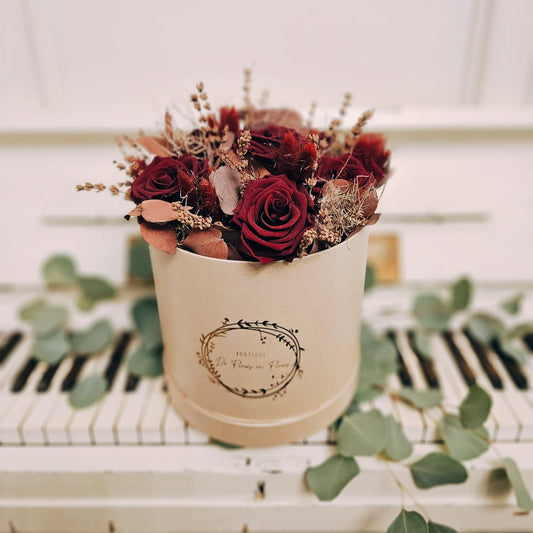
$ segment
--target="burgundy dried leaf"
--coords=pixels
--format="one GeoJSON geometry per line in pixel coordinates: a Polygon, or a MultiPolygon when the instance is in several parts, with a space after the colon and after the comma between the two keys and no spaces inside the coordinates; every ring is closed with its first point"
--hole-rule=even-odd
{"type": "Polygon", "coordinates": [[[172,152],[165,147],[156,139],[152,137],[140,137],[135,141],[151,154],[156,156],[165,157],[170,157],[174,155],[172,152]]]}
{"type": "Polygon", "coordinates": [[[240,254],[235,248],[235,247],[230,244],[229,246],[228,244],[228,259],[231,260],[243,260],[243,258],[240,254]]]}
{"type": "Polygon", "coordinates": [[[270,172],[260,163],[256,161],[254,161],[252,165],[250,167],[254,174],[255,178],[256,179],[260,179],[264,177],[265,176],[270,175],[270,172]]]}
{"type": "Polygon", "coordinates": [[[362,208],[363,214],[366,218],[370,218],[374,213],[377,208],[378,204],[378,198],[377,194],[375,190],[371,190],[362,198],[362,208]]]}
{"type": "Polygon", "coordinates": [[[173,228],[157,226],[143,222],[140,226],[141,234],[146,242],[153,247],[168,254],[176,254],[177,240],[176,233],[173,228]]]}
{"type": "Polygon", "coordinates": [[[220,222],[215,222],[214,225],[216,229],[220,230],[223,238],[226,243],[231,246],[238,247],[241,240],[241,231],[236,229],[229,228],[225,226],[220,222]]]}
{"type": "Polygon", "coordinates": [[[381,215],[381,213],[374,213],[369,219],[367,223],[367,225],[374,225],[379,219],[381,215]]]}
{"type": "Polygon", "coordinates": [[[142,216],[146,221],[154,223],[163,223],[175,220],[177,219],[177,211],[172,206],[172,204],[163,200],[155,199],[143,201],[140,205],[142,209],[142,216]]]}
{"type": "Polygon", "coordinates": [[[183,245],[192,251],[200,255],[220,259],[228,259],[228,246],[222,238],[222,234],[220,230],[214,227],[209,228],[204,230],[193,229],[184,240],[183,245]]]}
{"type": "Polygon", "coordinates": [[[236,207],[240,197],[239,190],[240,187],[239,172],[227,166],[221,166],[209,176],[209,180],[213,186],[218,197],[221,210],[226,214],[231,215],[236,207]]]}

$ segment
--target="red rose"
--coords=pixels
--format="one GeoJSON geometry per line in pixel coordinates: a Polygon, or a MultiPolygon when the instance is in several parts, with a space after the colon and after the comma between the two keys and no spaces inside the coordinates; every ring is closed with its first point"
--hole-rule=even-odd
{"type": "Polygon", "coordinates": [[[295,183],[290,180],[284,175],[269,176],[249,182],[241,199],[235,209],[233,220],[241,229],[240,251],[246,256],[254,258],[264,264],[276,260],[283,260],[291,261],[295,256],[304,232],[313,226],[313,201],[306,191],[298,188],[295,183]]]}
{"type": "Polygon", "coordinates": [[[381,186],[386,179],[389,169],[390,155],[390,151],[386,149],[384,137],[380,134],[376,133],[362,134],[353,150],[353,156],[360,160],[365,169],[368,173],[372,173],[376,181],[376,187],[381,186]]]}
{"type": "Polygon", "coordinates": [[[332,179],[343,179],[352,182],[356,182],[359,187],[365,187],[366,185],[374,182],[374,180],[361,161],[353,155],[348,153],[335,157],[326,156],[319,159],[318,167],[316,173],[318,186],[332,179]]]}
{"type": "Polygon", "coordinates": [[[209,168],[207,160],[200,160],[188,153],[178,158],[156,156],[153,160],[134,181],[131,188],[131,197],[136,204],[145,200],[154,199],[162,199],[168,201],[178,201],[191,206],[197,211],[210,211],[213,206],[214,189],[206,185],[210,185],[207,178],[209,168]]]}

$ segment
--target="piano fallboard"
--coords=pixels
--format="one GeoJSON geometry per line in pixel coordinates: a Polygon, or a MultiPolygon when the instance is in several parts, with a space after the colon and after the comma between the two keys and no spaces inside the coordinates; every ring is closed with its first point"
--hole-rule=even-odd
{"type": "MultiPolygon", "coordinates": [[[[376,458],[357,458],[362,471],[332,503],[319,502],[305,486],[303,472],[335,453],[334,434],[328,427],[296,443],[281,447],[225,449],[181,419],[168,404],[163,378],[136,379],[128,374],[124,362],[138,341],[128,326],[126,303],[108,304],[118,329],[114,344],[101,356],[86,361],[80,356],[63,361],[54,371],[31,358],[31,334],[12,318],[19,304],[29,297],[9,295],[0,306],[0,313],[12,312],[0,337],[0,532],[27,531],[49,533],[123,531],[127,532],[332,531],[385,531],[403,503],[391,472],[398,477],[433,519],[465,531],[533,531],[533,517],[517,514],[514,497],[505,485],[491,478],[493,469],[501,467],[501,457],[512,456],[521,467],[526,484],[533,490],[533,364],[510,366],[493,350],[482,352],[456,324],[453,329],[432,339],[435,358],[428,371],[408,342],[412,323],[405,311],[410,299],[402,292],[374,296],[364,305],[371,322],[394,338],[402,364],[399,374],[391,376],[391,388],[410,383],[415,388],[440,387],[450,411],[464,396],[472,378],[490,391],[495,402],[487,427],[495,444],[487,454],[466,464],[470,477],[465,484],[440,487],[423,491],[415,488],[405,465],[440,447],[436,426],[440,410],[422,413],[385,396],[365,405],[395,416],[415,446],[415,453],[403,464],[385,462],[376,458]],[[110,391],[100,403],[82,410],[73,410],[66,401],[68,390],[80,378],[94,371],[112,377],[110,391]]],[[[406,508],[414,508],[411,498],[406,497],[406,508]]]]}

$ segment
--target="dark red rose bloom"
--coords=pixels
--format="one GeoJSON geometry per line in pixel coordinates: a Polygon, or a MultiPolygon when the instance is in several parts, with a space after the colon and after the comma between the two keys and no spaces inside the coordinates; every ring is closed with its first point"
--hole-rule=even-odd
{"type": "Polygon", "coordinates": [[[277,170],[277,160],[280,148],[285,134],[292,133],[299,136],[296,131],[282,126],[269,125],[261,130],[250,130],[251,138],[249,149],[254,158],[264,165],[269,172],[275,173],[277,170]]]}
{"type": "Polygon", "coordinates": [[[342,179],[357,183],[360,188],[375,182],[372,176],[367,170],[359,159],[348,153],[336,157],[331,157],[327,156],[320,158],[316,174],[318,187],[323,183],[332,179],[342,179]]]}
{"type": "Polygon", "coordinates": [[[284,136],[279,149],[277,159],[277,167],[280,173],[285,174],[288,178],[297,183],[304,183],[313,174],[313,167],[317,156],[315,144],[307,138],[292,132],[287,132],[284,136]]]}
{"type": "Polygon", "coordinates": [[[241,238],[239,250],[244,256],[254,258],[264,264],[277,260],[284,260],[291,261],[296,255],[298,247],[304,232],[313,226],[313,202],[309,194],[284,175],[270,175],[263,178],[249,182],[241,199],[235,209],[233,220],[241,229],[241,238]]]}
{"type": "Polygon", "coordinates": [[[386,149],[385,140],[381,134],[375,133],[362,134],[353,150],[353,156],[359,159],[368,173],[372,173],[376,181],[376,188],[384,183],[388,175],[390,159],[390,151],[386,149]]]}

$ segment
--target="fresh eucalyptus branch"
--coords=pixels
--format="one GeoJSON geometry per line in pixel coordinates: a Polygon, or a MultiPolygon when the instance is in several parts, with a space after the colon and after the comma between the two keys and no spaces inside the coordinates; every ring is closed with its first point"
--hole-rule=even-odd
{"type": "MultiPolygon", "coordinates": [[[[346,412],[335,424],[337,436],[337,453],[321,464],[306,470],[306,480],[309,487],[321,501],[329,501],[335,498],[360,471],[356,456],[376,456],[387,465],[389,461],[396,461],[408,468],[414,483],[420,489],[428,489],[435,486],[466,482],[468,473],[462,462],[478,457],[494,446],[483,425],[489,416],[492,404],[492,397],[478,385],[472,385],[455,413],[447,411],[442,404],[442,394],[437,390],[415,390],[407,387],[394,390],[387,389],[387,377],[396,371],[396,349],[389,338],[377,334],[365,323],[361,331],[362,355],[358,391],[346,412]],[[414,448],[394,418],[375,409],[364,411],[361,406],[380,394],[385,394],[414,408],[424,411],[439,407],[443,416],[437,421],[438,431],[443,444],[442,451],[430,453],[415,462],[406,463],[414,448]]],[[[523,362],[525,354],[519,350],[518,338],[533,329],[532,324],[524,323],[507,330],[502,320],[493,314],[477,312],[466,315],[473,291],[472,283],[466,277],[453,282],[447,299],[436,293],[425,293],[415,297],[412,312],[416,325],[414,338],[417,349],[426,357],[431,357],[431,335],[449,328],[453,315],[463,313],[463,326],[480,342],[487,345],[498,341],[506,348],[513,342],[513,356],[523,362]]],[[[413,503],[422,513],[407,510],[403,502],[403,493],[410,494],[389,467],[392,477],[402,493],[402,510],[388,528],[387,533],[411,532],[454,533],[455,529],[432,522],[428,514],[412,496],[413,503]]],[[[533,510],[533,501],[514,459],[501,457],[503,471],[515,492],[518,508],[526,512],[533,510]]],[[[522,297],[518,295],[502,303],[501,307],[506,313],[518,314],[522,297]]]]}

